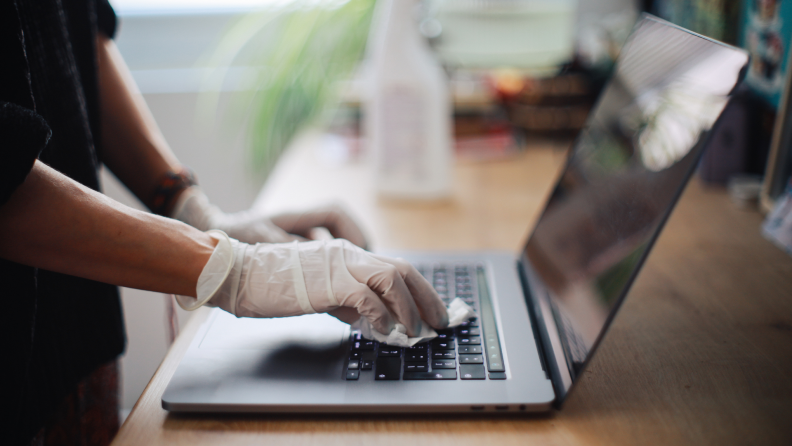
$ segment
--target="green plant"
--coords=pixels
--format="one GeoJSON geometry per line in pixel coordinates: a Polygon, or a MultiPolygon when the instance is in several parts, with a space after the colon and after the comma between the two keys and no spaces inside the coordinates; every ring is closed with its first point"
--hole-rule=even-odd
{"type": "MultiPolygon", "coordinates": [[[[231,27],[218,44],[210,60],[210,66],[219,67],[205,82],[205,86],[220,85],[226,80],[227,68],[233,65],[246,67],[247,83],[252,88],[233,94],[228,115],[235,123],[246,121],[251,168],[254,173],[266,176],[290,141],[302,128],[317,121],[334,98],[339,81],[349,76],[360,61],[366,44],[372,14],[376,0],[293,0],[267,10],[248,14],[231,27]]],[[[199,109],[214,116],[217,112],[219,100],[217,92],[203,96],[199,109]]]]}

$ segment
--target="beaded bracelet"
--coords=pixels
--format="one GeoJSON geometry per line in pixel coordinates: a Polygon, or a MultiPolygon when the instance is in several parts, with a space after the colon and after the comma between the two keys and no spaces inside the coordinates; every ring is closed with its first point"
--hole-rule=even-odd
{"type": "Polygon", "coordinates": [[[150,208],[154,214],[166,216],[166,212],[172,207],[175,198],[179,192],[189,187],[197,184],[195,177],[191,169],[183,165],[180,170],[176,172],[168,172],[160,181],[154,193],[150,208]]]}

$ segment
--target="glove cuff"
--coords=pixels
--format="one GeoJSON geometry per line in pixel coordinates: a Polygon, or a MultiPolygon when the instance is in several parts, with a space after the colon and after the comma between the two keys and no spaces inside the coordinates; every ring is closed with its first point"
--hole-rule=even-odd
{"type": "Polygon", "coordinates": [[[219,241],[208,261],[204,267],[198,280],[196,288],[197,294],[197,298],[186,296],[176,295],[176,301],[184,310],[192,311],[202,306],[215,296],[231,273],[236,259],[236,246],[238,242],[230,238],[223,231],[217,230],[211,230],[206,233],[219,241]]]}

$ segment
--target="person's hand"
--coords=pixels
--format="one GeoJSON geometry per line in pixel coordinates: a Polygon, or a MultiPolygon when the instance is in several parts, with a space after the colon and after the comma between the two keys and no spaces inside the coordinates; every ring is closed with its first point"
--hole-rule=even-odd
{"type": "Polygon", "coordinates": [[[228,214],[211,204],[205,194],[195,185],[183,191],[170,216],[203,231],[214,229],[222,230],[231,237],[245,243],[284,243],[297,240],[302,241],[311,238],[313,229],[326,228],[334,238],[345,238],[360,247],[366,247],[367,243],[364,235],[352,218],[339,206],[330,206],[299,213],[287,213],[269,217],[252,210],[228,214]]]}
{"type": "Polygon", "coordinates": [[[271,222],[287,233],[296,235],[312,240],[312,231],[317,228],[326,228],[334,238],[345,239],[362,248],[367,249],[366,238],[358,225],[341,206],[335,205],[328,206],[303,212],[287,213],[275,215],[270,217],[271,222]]]}
{"type": "Polygon", "coordinates": [[[342,239],[287,243],[250,245],[227,238],[221,231],[210,231],[218,240],[218,245],[198,280],[197,298],[177,296],[179,303],[186,309],[194,309],[205,303],[219,307],[239,317],[284,317],[311,313],[326,312],[350,324],[364,316],[379,333],[389,334],[397,323],[404,324],[409,336],[415,336],[421,332],[422,320],[438,330],[448,326],[448,314],[446,308],[428,281],[411,265],[405,261],[374,255],[342,239]]]}

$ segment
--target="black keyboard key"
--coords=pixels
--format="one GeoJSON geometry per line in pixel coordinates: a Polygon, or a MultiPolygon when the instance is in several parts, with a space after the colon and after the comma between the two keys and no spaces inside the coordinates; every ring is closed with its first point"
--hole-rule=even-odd
{"type": "Polygon", "coordinates": [[[437,330],[438,336],[436,339],[441,340],[450,340],[455,338],[454,332],[453,329],[449,329],[451,330],[437,330]]]}
{"type": "Polygon", "coordinates": [[[459,337],[457,342],[458,342],[460,346],[463,345],[480,345],[481,343],[481,338],[477,336],[473,336],[469,337],[459,337]]]}
{"type": "Polygon", "coordinates": [[[452,359],[447,359],[443,360],[433,360],[432,363],[432,369],[455,369],[456,367],[456,361],[452,359]]]}
{"type": "Polygon", "coordinates": [[[361,359],[362,356],[360,352],[358,351],[352,351],[350,354],[349,360],[350,359],[361,359]]]}
{"type": "Polygon", "coordinates": [[[473,365],[469,364],[460,364],[460,375],[461,379],[466,380],[482,380],[486,378],[486,371],[483,364],[477,364],[473,365]]]}
{"type": "Polygon", "coordinates": [[[412,372],[424,372],[428,371],[428,368],[427,364],[413,363],[405,363],[404,369],[405,373],[412,372]]]}
{"type": "Polygon", "coordinates": [[[459,360],[460,364],[483,364],[483,355],[459,354],[459,360]]]}
{"type": "Polygon", "coordinates": [[[353,350],[358,350],[367,351],[372,350],[374,349],[376,345],[376,341],[360,340],[362,341],[356,341],[353,345],[353,350]]]}
{"type": "Polygon", "coordinates": [[[357,380],[359,377],[359,371],[357,370],[348,370],[346,373],[346,380],[357,380]]]}
{"type": "Polygon", "coordinates": [[[378,352],[378,357],[399,357],[401,354],[401,348],[395,347],[381,346],[378,352]]]}
{"type": "Polygon", "coordinates": [[[462,322],[459,327],[479,327],[478,320],[475,318],[472,319],[467,321],[462,322]]]}
{"type": "Polygon", "coordinates": [[[489,379],[492,380],[503,380],[507,378],[505,372],[490,372],[489,375],[489,379]]]}
{"type": "Polygon", "coordinates": [[[410,372],[404,374],[404,380],[454,380],[457,378],[455,369],[440,369],[438,370],[434,370],[430,372],[410,372]]]}
{"type": "Polygon", "coordinates": [[[454,340],[445,340],[437,339],[432,342],[432,347],[433,351],[450,350],[455,350],[456,345],[454,340]]]}
{"type": "Polygon", "coordinates": [[[423,352],[409,353],[405,353],[405,361],[408,362],[423,362],[425,363],[428,359],[428,352],[423,352]]]}
{"type": "Polygon", "coordinates": [[[350,360],[348,364],[348,370],[355,370],[359,369],[360,365],[360,361],[358,360],[350,360]]]}
{"type": "Polygon", "coordinates": [[[401,360],[397,357],[378,357],[376,363],[375,380],[399,380],[401,369],[400,371],[401,360]]]}
{"type": "Polygon", "coordinates": [[[459,347],[459,353],[462,354],[481,354],[482,352],[482,347],[479,345],[463,345],[459,347]]]}
{"type": "Polygon", "coordinates": [[[432,354],[432,359],[453,359],[456,357],[455,353],[452,349],[451,351],[433,351],[432,354]]]}
{"type": "Polygon", "coordinates": [[[426,351],[428,347],[429,343],[420,343],[422,344],[417,344],[412,347],[407,348],[405,352],[422,351],[426,351]]]}
{"type": "Polygon", "coordinates": [[[368,360],[364,360],[361,362],[360,369],[361,370],[372,370],[373,366],[373,361],[368,360]]]}
{"type": "Polygon", "coordinates": [[[459,336],[480,336],[481,332],[479,328],[471,327],[466,327],[462,328],[458,328],[457,332],[459,336]]]}

